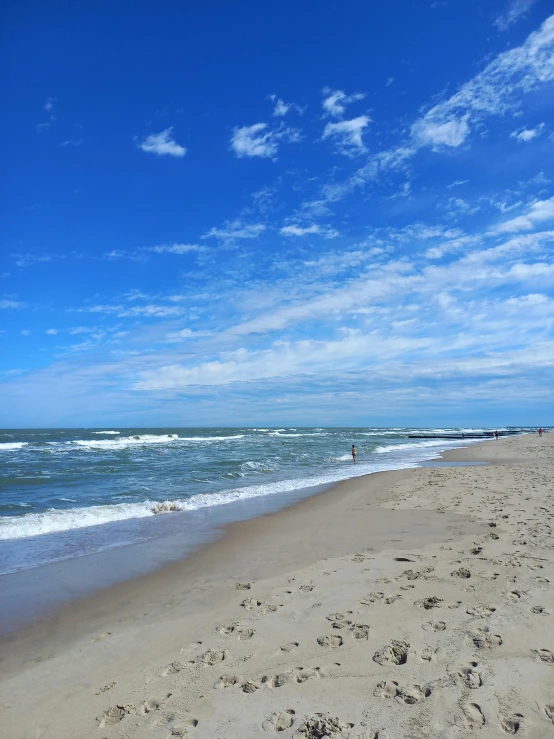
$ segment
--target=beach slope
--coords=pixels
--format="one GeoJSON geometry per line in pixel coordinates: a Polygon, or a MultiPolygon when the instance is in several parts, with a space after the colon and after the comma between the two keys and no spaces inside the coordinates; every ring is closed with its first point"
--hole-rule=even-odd
{"type": "Polygon", "coordinates": [[[281,512],[231,526],[224,537],[187,560],[135,581],[110,588],[66,609],[45,622],[2,640],[0,734],[11,739],[170,739],[256,739],[267,734],[299,739],[399,739],[520,736],[535,739],[554,737],[554,434],[521,436],[477,445],[444,455],[453,465],[377,474],[346,482],[281,512]],[[485,465],[458,466],[460,460],[489,462],[485,465]]]}

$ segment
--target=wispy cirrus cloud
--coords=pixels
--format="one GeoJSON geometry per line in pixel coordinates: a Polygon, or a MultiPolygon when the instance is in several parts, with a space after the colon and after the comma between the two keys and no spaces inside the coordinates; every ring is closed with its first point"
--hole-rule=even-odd
{"type": "Polygon", "coordinates": [[[544,122],[533,128],[525,128],[514,131],[510,134],[510,137],[513,138],[522,143],[528,142],[532,140],[541,135],[544,131],[545,126],[544,122]]]}
{"type": "Polygon", "coordinates": [[[207,247],[196,244],[174,243],[172,244],[158,245],[150,247],[145,247],[144,251],[162,254],[175,254],[179,255],[197,252],[203,252],[207,250],[207,247]]]}
{"type": "Polygon", "coordinates": [[[538,0],[508,0],[507,7],[503,13],[502,13],[495,19],[494,24],[500,31],[506,31],[515,23],[525,16],[532,7],[538,0]]]}
{"type": "Polygon", "coordinates": [[[366,163],[344,181],[330,183],[322,187],[322,198],[329,202],[336,202],[355,190],[380,177],[386,172],[403,170],[421,149],[428,147],[436,151],[445,148],[457,148],[467,141],[474,130],[488,117],[498,117],[519,111],[523,97],[554,79],[554,15],[546,19],[537,31],[532,32],[522,44],[498,55],[470,80],[462,85],[451,97],[434,105],[411,125],[409,137],[396,146],[369,156],[366,163]]]}
{"type": "Polygon", "coordinates": [[[26,303],[9,299],[0,299],[0,309],[6,310],[13,309],[19,309],[27,307],[26,303]]]}
{"type": "Polygon", "coordinates": [[[55,123],[57,119],[56,115],[54,113],[54,105],[56,101],[56,97],[48,97],[45,102],[43,106],[43,110],[47,113],[47,120],[37,124],[36,129],[37,133],[42,133],[46,131],[52,127],[55,123]]]}
{"type": "Polygon", "coordinates": [[[298,129],[281,125],[276,128],[270,128],[267,123],[260,122],[249,126],[235,127],[231,137],[230,148],[238,158],[253,157],[276,159],[280,143],[292,143],[301,141],[301,133],[298,129]]]}
{"type": "Polygon", "coordinates": [[[290,111],[295,111],[301,115],[304,113],[304,108],[299,105],[295,103],[289,103],[285,102],[282,98],[277,97],[277,96],[273,94],[268,96],[270,100],[274,103],[273,116],[276,117],[283,117],[287,115],[290,111]]]}
{"type": "Polygon", "coordinates": [[[173,127],[169,127],[158,133],[148,135],[139,141],[137,141],[137,145],[142,151],[160,156],[169,156],[179,158],[184,157],[187,152],[186,148],[176,143],[173,137],[173,127]]]}
{"type": "Polygon", "coordinates": [[[540,224],[554,220],[554,196],[546,200],[539,200],[531,203],[528,209],[527,213],[504,222],[500,224],[494,229],[494,233],[505,233],[529,230],[540,224]]]}
{"type": "Polygon", "coordinates": [[[339,232],[328,226],[321,226],[317,224],[312,224],[308,226],[304,226],[296,224],[284,225],[280,230],[281,235],[301,237],[308,235],[320,235],[324,238],[329,239],[333,239],[339,236],[339,232]]]}
{"type": "Polygon", "coordinates": [[[249,239],[255,239],[266,230],[266,225],[259,223],[246,223],[239,219],[226,222],[222,228],[213,227],[201,237],[204,239],[214,238],[224,243],[231,243],[238,240],[249,239]]]}
{"type": "Polygon", "coordinates": [[[173,306],[159,305],[153,304],[132,306],[132,307],[120,305],[99,304],[83,308],[76,309],[77,312],[94,313],[113,315],[120,317],[160,317],[164,318],[169,317],[176,317],[182,315],[184,311],[181,307],[173,306]]]}

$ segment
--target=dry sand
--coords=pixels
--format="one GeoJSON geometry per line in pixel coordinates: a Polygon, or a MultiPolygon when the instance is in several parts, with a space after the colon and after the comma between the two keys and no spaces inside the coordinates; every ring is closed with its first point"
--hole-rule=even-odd
{"type": "Polygon", "coordinates": [[[157,573],[106,590],[69,607],[44,622],[3,640],[0,685],[0,734],[7,739],[147,739],[252,739],[276,733],[285,739],[399,739],[520,736],[535,739],[554,737],[554,434],[509,438],[446,454],[445,459],[489,460],[488,466],[439,467],[373,475],[346,482],[282,512],[231,526],[226,536],[183,562],[169,566],[157,573]]]}

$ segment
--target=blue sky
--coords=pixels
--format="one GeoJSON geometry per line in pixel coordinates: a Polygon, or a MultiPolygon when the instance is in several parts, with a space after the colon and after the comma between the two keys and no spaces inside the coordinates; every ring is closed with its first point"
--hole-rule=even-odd
{"type": "Polygon", "coordinates": [[[321,425],[548,424],[554,410],[554,16],[547,0],[455,0],[388,3],[280,2],[60,2],[18,0],[3,5],[3,80],[2,255],[0,269],[0,422],[1,426],[208,425],[321,425]]]}

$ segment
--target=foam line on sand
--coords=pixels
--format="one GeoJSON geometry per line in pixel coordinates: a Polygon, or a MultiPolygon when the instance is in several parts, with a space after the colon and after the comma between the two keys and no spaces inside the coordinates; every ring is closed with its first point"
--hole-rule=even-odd
{"type": "Polygon", "coordinates": [[[266,734],[298,739],[437,739],[518,736],[534,739],[554,737],[554,433],[541,437],[530,435],[488,442],[445,454],[446,459],[491,462],[482,466],[444,466],[379,474],[351,480],[278,513],[230,526],[226,535],[187,560],[72,605],[50,620],[5,639],[2,646],[0,733],[12,739],[70,738],[121,739],[258,739],[266,734]]]}

